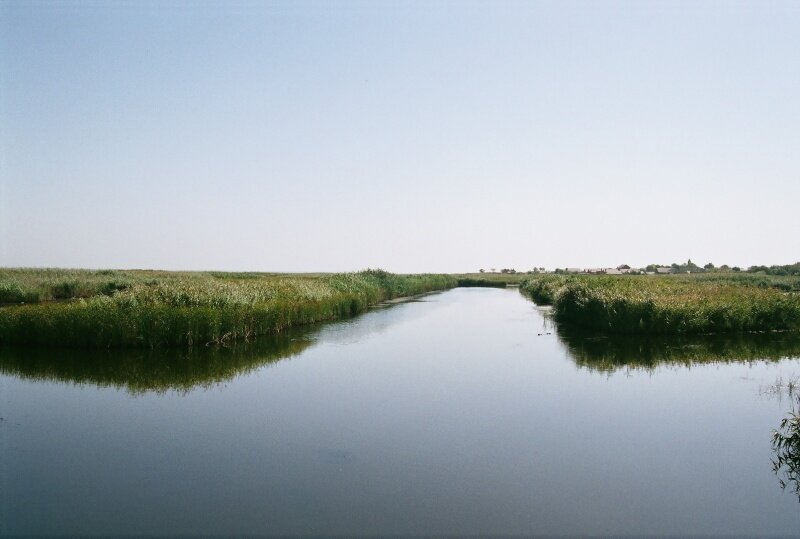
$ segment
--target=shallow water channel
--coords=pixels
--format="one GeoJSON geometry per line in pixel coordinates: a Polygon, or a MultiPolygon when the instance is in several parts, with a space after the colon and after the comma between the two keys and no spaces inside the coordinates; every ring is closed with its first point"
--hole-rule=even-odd
{"type": "Polygon", "coordinates": [[[800,528],[800,503],[790,486],[782,490],[772,464],[771,434],[792,406],[792,397],[769,388],[778,380],[800,376],[799,338],[780,334],[724,339],[637,339],[558,333],[545,313],[514,290],[461,288],[374,310],[352,320],[312,328],[237,349],[176,354],[0,350],[0,535],[47,534],[117,535],[122,534],[552,534],[796,534],[800,528]]]}

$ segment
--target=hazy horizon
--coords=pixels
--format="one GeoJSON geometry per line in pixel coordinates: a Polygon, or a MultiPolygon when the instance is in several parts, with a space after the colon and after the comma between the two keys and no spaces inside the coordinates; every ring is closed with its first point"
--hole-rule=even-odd
{"type": "Polygon", "coordinates": [[[800,14],[799,2],[503,2],[102,4],[2,2],[0,16],[0,267],[61,267],[310,272],[353,271],[373,266],[396,272],[472,272],[480,268],[599,267],[692,261],[737,266],[792,264],[800,259],[797,208],[800,198],[800,14]]]}

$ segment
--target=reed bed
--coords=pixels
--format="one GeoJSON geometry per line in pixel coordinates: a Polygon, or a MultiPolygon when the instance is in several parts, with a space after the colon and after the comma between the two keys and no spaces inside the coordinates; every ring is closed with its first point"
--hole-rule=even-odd
{"type": "Polygon", "coordinates": [[[521,285],[521,290],[539,304],[553,306],[555,321],[612,333],[635,334],[684,334],[787,330],[800,330],[800,295],[795,291],[796,281],[783,279],[773,280],[749,275],[741,277],[649,276],[571,276],[550,275],[530,278],[521,285]]]}
{"type": "Polygon", "coordinates": [[[459,280],[459,286],[472,287],[495,287],[500,288],[508,286],[517,286],[530,275],[523,273],[486,273],[473,273],[457,274],[453,275],[459,280]]]}
{"type": "Polygon", "coordinates": [[[115,292],[129,288],[136,283],[162,278],[165,272],[145,271],[89,270],[0,268],[0,304],[19,303],[34,303],[79,298],[86,298],[98,295],[112,296],[115,292]]]}
{"type": "Polygon", "coordinates": [[[444,275],[397,275],[379,270],[369,270],[357,273],[307,276],[264,274],[242,274],[136,271],[98,272],[79,270],[23,270],[3,270],[0,274],[0,290],[11,290],[26,304],[0,306],[0,344],[90,348],[140,348],[185,347],[250,339],[260,335],[274,335],[290,327],[352,316],[381,301],[457,286],[456,278],[444,275]],[[64,283],[69,283],[71,294],[59,292],[64,283]]]}

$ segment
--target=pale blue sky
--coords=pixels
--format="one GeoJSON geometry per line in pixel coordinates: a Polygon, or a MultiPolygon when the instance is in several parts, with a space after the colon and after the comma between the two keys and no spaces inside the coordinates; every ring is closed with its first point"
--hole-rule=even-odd
{"type": "Polygon", "coordinates": [[[400,272],[663,263],[684,260],[742,265],[796,262],[800,254],[800,2],[454,2],[273,3],[1,2],[0,7],[0,266],[121,267],[287,271],[334,271],[378,267],[400,272]]]}

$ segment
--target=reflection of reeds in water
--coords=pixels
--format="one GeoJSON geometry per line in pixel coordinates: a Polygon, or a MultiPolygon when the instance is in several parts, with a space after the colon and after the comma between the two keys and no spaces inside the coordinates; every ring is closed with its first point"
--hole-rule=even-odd
{"type": "Polygon", "coordinates": [[[587,332],[559,325],[557,332],[559,339],[578,366],[598,371],[612,372],[624,368],[653,369],[661,365],[676,365],[687,366],[706,363],[766,360],[773,361],[800,356],[800,335],[796,332],[780,332],[714,335],[655,336],[607,335],[587,332]]]}
{"type": "Polygon", "coordinates": [[[791,399],[796,395],[800,389],[800,377],[796,376],[791,376],[787,378],[780,376],[773,383],[761,388],[759,393],[769,396],[776,396],[780,401],[785,394],[791,399]]]}
{"type": "Polygon", "coordinates": [[[501,288],[507,288],[507,282],[500,280],[492,280],[484,279],[463,277],[465,278],[458,278],[457,283],[459,287],[478,287],[501,288]]]}
{"type": "Polygon", "coordinates": [[[301,353],[311,345],[314,340],[298,331],[291,331],[278,336],[262,338],[250,343],[237,343],[229,347],[197,347],[187,351],[165,350],[104,350],[66,350],[11,348],[0,348],[0,373],[38,381],[54,381],[78,384],[87,384],[124,389],[133,394],[174,391],[187,392],[198,387],[206,387],[229,380],[263,366],[301,353]]]}

